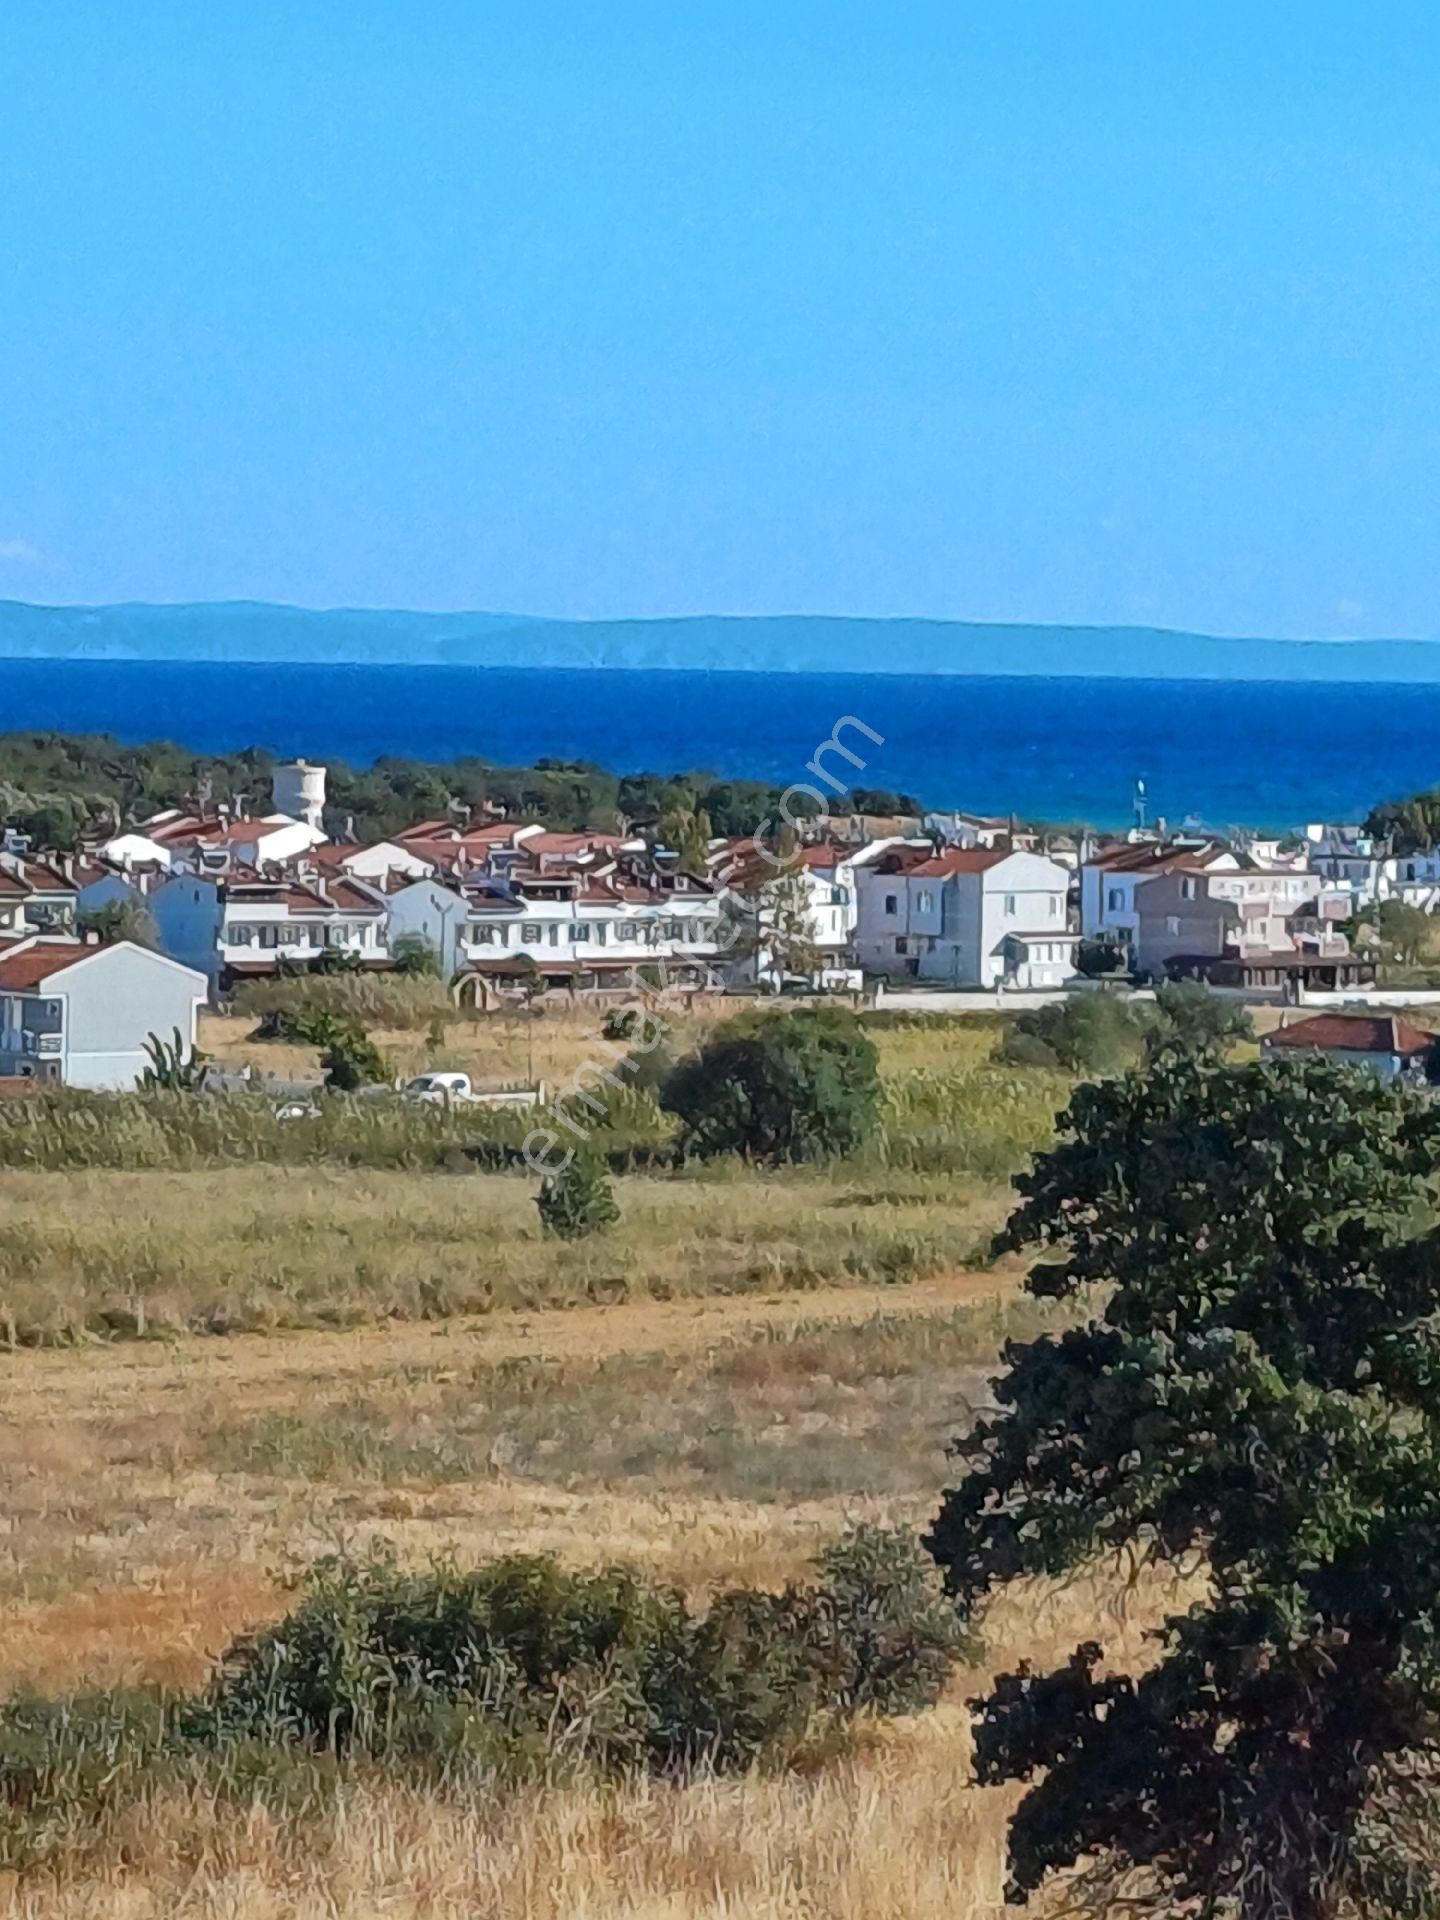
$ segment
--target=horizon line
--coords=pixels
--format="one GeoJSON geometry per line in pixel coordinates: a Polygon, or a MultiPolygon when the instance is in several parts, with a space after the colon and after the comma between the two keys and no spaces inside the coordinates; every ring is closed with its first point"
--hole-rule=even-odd
{"type": "Polygon", "coordinates": [[[523,626],[653,626],[715,621],[751,624],[793,622],[950,627],[1104,635],[1151,634],[1172,639],[1297,647],[1440,646],[1440,636],[1396,634],[1296,635],[1222,632],[1163,623],[1051,619],[1035,620],[908,613],[786,612],[697,612],[654,614],[557,615],[478,607],[442,609],[344,604],[314,606],[295,601],[234,597],[195,600],[33,601],[0,596],[0,613],[12,609],[44,614],[88,614],[252,609],[322,618],[332,616],[412,617],[433,620],[480,618],[523,626]]]}

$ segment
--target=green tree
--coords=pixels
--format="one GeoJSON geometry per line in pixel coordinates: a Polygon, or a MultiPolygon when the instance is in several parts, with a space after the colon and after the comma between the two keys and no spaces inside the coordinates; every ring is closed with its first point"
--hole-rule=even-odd
{"type": "Polygon", "coordinates": [[[1365,823],[1365,831],[1374,838],[1388,841],[1396,854],[1405,855],[1432,848],[1440,843],[1440,789],[1430,789],[1401,800],[1383,803],[1372,810],[1365,823]]]}
{"type": "Polygon", "coordinates": [[[1076,950],[1076,970],[1088,978],[1100,978],[1125,971],[1126,960],[1124,948],[1114,940],[1102,937],[1080,940],[1076,950]]]}
{"type": "Polygon", "coordinates": [[[381,1084],[390,1077],[383,1056],[358,1021],[344,1016],[328,1015],[330,1023],[321,1056],[327,1087],[334,1091],[354,1091],[367,1084],[381,1084]]]}
{"type": "Polygon", "coordinates": [[[1092,1643],[1047,1677],[1021,1667],[978,1704],[978,1777],[1031,1782],[1010,1827],[1011,1897],[1084,1860],[1095,1912],[1125,1877],[1125,1910],[1238,1914],[1244,1920],[1327,1920],[1366,1907],[1379,1861],[1392,1872],[1401,1836],[1390,1815],[1440,1753],[1440,1238],[1418,1228],[1440,1149],[1440,1116],[1421,1098],[1317,1058],[1229,1066],[1183,1056],[1076,1092],[1058,1145],[1017,1182],[1023,1198],[998,1244],[1042,1251],[1027,1283],[1037,1296],[1101,1300],[1081,1326],[1007,1348],[997,1405],[956,1447],[969,1472],[945,1498],[929,1542],[965,1612],[1016,1575],[1059,1575],[1101,1553],[1205,1567],[1207,1593],[1164,1625],[1159,1659],[1138,1676],[1106,1668],[1092,1643]]]}
{"type": "Polygon", "coordinates": [[[1252,1018],[1243,1003],[1226,998],[1198,981],[1163,982],[1155,990],[1155,1016],[1146,1036],[1147,1050],[1153,1059],[1169,1053],[1186,1053],[1221,1058],[1238,1042],[1255,1039],[1252,1018]]]}
{"type": "Polygon", "coordinates": [[[1399,900],[1381,902],[1373,914],[1373,923],[1382,948],[1388,956],[1405,965],[1414,965],[1428,953],[1436,928],[1435,921],[1421,909],[1399,900]]]}
{"type": "Polygon", "coordinates": [[[391,947],[391,961],[395,970],[404,975],[439,978],[442,974],[441,954],[423,935],[412,933],[399,936],[391,947]]]}
{"type": "Polygon", "coordinates": [[[803,872],[790,867],[724,896],[718,939],[723,952],[734,958],[754,961],[757,977],[778,984],[787,978],[812,979],[822,968],[823,955],[816,941],[810,889],[803,872]]]}
{"type": "Polygon", "coordinates": [[[157,949],[159,941],[158,930],[152,916],[138,901],[119,899],[79,912],[77,916],[77,929],[83,934],[92,934],[104,945],[129,942],[153,951],[157,949]]]}
{"type": "Polygon", "coordinates": [[[609,1175],[602,1161],[593,1153],[577,1152],[558,1173],[544,1178],[536,1202],[544,1232],[565,1240],[576,1240],[607,1229],[618,1221],[619,1213],[609,1175]]]}
{"type": "Polygon", "coordinates": [[[682,804],[670,808],[660,816],[657,829],[658,841],[678,855],[677,870],[700,879],[708,878],[709,871],[708,858],[713,831],[710,818],[703,808],[682,804]]]}
{"type": "Polygon", "coordinates": [[[1138,1061],[1145,1041],[1146,1020],[1135,1004],[1109,991],[1085,991],[1019,1014],[1007,1030],[1000,1049],[1002,1058],[1015,1065],[1042,1066],[1088,1077],[1117,1071],[1138,1061]]]}
{"type": "Polygon", "coordinates": [[[878,1117],[880,1091],[875,1048],[853,1014],[843,1010],[801,1008],[779,1013],[743,1016],[717,1029],[697,1054],[678,1065],[662,1087],[662,1104],[681,1119],[683,1151],[704,1156],[732,1152],[771,1162],[807,1160],[850,1152],[869,1138],[878,1117]]]}

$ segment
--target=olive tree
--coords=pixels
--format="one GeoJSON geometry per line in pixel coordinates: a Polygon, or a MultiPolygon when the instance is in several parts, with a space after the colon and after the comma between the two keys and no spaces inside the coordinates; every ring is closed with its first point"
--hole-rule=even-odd
{"type": "Polygon", "coordinates": [[[701,1156],[730,1153],[773,1162],[810,1160],[849,1152],[864,1142],[877,1124],[880,1096],[876,1050],[854,1015],[845,1010],[805,1008],[738,1018],[717,1029],[698,1054],[678,1064],[661,1089],[661,1103],[681,1119],[683,1151],[701,1156]]]}
{"type": "Polygon", "coordinates": [[[1436,1891],[1422,1857],[1404,1854],[1404,1830],[1428,1767],[1440,1761],[1440,1239],[1424,1224],[1440,1124],[1424,1098],[1316,1058],[1224,1067],[1208,1056],[1180,1055],[1075,1093],[1058,1144],[1017,1182],[1022,1196],[1000,1243],[1040,1253],[1027,1281],[1032,1293],[1091,1304],[1082,1324],[1007,1348],[995,1411],[955,1445],[966,1474],[945,1497],[929,1543],[966,1615],[999,1585],[1021,1574],[1058,1575],[1105,1553],[1195,1567],[1206,1575],[1203,1597],[1164,1623],[1157,1658],[1136,1675],[1107,1665],[1100,1645],[1084,1644],[1056,1672],[1004,1674],[977,1708],[979,1778],[1030,1782],[1010,1828],[1010,1897],[1021,1900],[1056,1870],[1078,1867],[1099,1912],[1120,1896],[1150,1912],[1236,1913],[1248,1920],[1328,1920],[1347,1911],[1417,1911],[1436,1891]]]}

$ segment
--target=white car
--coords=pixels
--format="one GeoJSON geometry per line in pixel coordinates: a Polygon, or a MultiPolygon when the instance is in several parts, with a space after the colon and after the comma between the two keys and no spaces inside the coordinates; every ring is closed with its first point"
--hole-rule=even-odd
{"type": "Polygon", "coordinates": [[[424,1074],[408,1081],[401,1090],[404,1098],[415,1103],[440,1106],[474,1104],[476,1099],[469,1075],[461,1072],[439,1071],[424,1074]]]}

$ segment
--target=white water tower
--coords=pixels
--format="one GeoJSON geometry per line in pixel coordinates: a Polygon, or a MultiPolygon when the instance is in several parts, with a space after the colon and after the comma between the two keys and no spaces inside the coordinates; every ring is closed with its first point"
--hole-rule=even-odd
{"type": "Polygon", "coordinates": [[[276,766],[273,773],[272,796],[275,811],[306,822],[318,831],[322,829],[322,818],[326,794],[326,767],[309,764],[302,758],[294,762],[276,766]]]}

